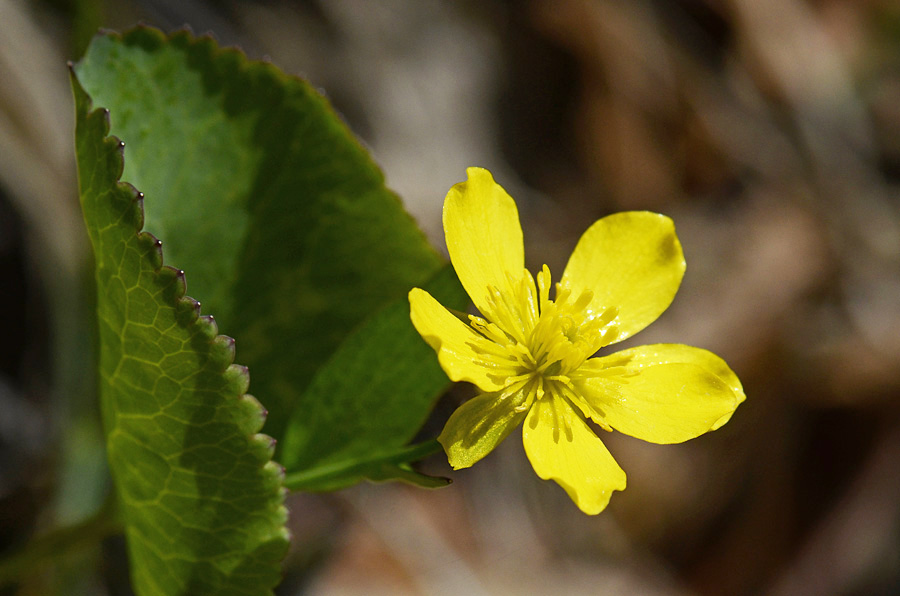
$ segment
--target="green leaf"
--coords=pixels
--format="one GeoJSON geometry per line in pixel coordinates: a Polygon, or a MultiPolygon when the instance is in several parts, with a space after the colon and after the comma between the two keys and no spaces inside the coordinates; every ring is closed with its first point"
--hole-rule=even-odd
{"type": "MultiPolygon", "coordinates": [[[[289,473],[301,472],[288,487],[312,490],[330,490],[342,484],[351,484],[363,476],[373,480],[387,480],[393,478],[383,466],[383,454],[397,454],[422,425],[438,396],[451,384],[439,367],[433,351],[411,325],[407,296],[402,296],[369,319],[351,335],[319,370],[302,399],[302,404],[310,404],[294,411],[284,437],[282,460],[289,473]],[[314,482],[321,477],[322,485],[314,482]]],[[[443,304],[465,304],[466,296],[451,267],[447,265],[425,288],[443,304]]],[[[392,469],[400,480],[412,481],[407,471],[392,469]]]]}
{"type": "Polygon", "coordinates": [[[219,335],[212,317],[199,317],[199,304],[186,296],[183,272],[163,266],[160,243],[143,229],[142,195],[129,185],[118,182],[123,166],[123,144],[109,135],[108,112],[92,109],[91,101],[73,75],[72,81],[76,107],[76,137],[80,198],[95,258],[100,349],[100,388],[109,462],[118,492],[130,556],[133,586],[137,594],[267,594],[280,579],[280,560],[287,547],[281,468],[271,461],[272,440],[258,433],[265,415],[257,401],[247,394],[248,378],[246,368],[232,364],[234,356],[233,340],[219,335]]]}
{"type": "Polygon", "coordinates": [[[372,313],[433,276],[443,263],[392,192],[385,188],[382,174],[324,99],[306,82],[286,75],[270,64],[249,61],[237,49],[219,49],[212,40],[179,32],[168,38],[154,29],[138,28],[121,37],[110,35],[97,38],[76,70],[79,79],[96,103],[111,109],[112,131],[129,145],[123,178],[146,193],[146,227],[166,243],[167,260],[189,272],[191,295],[203,301],[204,311],[214,313],[222,329],[238,340],[239,358],[253,370],[254,390],[270,412],[265,430],[280,441],[286,421],[318,369],[350,333],[372,313]]]}
{"type": "MultiPolygon", "coordinates": [[[[265,593],[277,580],[277,561],[285,547],[278,468],[269,463],[272,442],[256,433],[263,419],[259,405],[247,395],[247,369],[231,366],[235,344],[220,335],[211,317],[199,317],[199,304],[186,296],[185,275],[163,266],[158,237],[166,242],[166,261],[188,271],[191,292],[237,342],[240,361],[253,369],[253,389],[270,411],[265,431],[280,439],[290,418],[296,440],[297,488],[334,488],[364,479],[398,479],[429,487],[445,483],[412,472],[407,462],[424,454],[420,446],[407,447],[446,381],[431,350],[411,331],[406,292],[434,277],[444,264],[385,183],[382,174],[326,102],[309,84],[265,63],[249,61],[239,50],[218,48],[213,39],[140,27],[121,36],[112,33],[98,36],[73,71],[78,118],[77,144],[82,202],[96,257],[104,421],[113,476],[122,500],[137,593],[265,593]],[[301,419],[322,420],[345,442],[332,441],[327,428],[309,429],[301,419]],[[339,384],[334,372],[357,357],[361,364],[339,384]],[[383,377],[377,391],[367,389],[370,376],[383,377]],[[90,110],[90,101],[109,109],[108,116],[90,110]],[[110,132],[129,144],[124,164],[121,147],[110,132]],[[353,403],[354,387],[360,387],[366,401],[353,403]],[[394,359],[372,358],[372,354],[395,354],[394,359]],[[320,446],[310,436],[330,438],[320,446]],[[331,401],[352,405],[335,410],[331,401]]],[[[467,300],[448,273],[433,289],[450,306],[462,308],[467,300]]]]}

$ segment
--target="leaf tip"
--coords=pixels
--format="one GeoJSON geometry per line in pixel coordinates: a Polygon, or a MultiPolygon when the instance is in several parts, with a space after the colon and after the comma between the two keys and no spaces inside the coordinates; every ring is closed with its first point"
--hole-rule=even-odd
{"type": "MultiPolygon", "coordinates": [[[[218,334],[218,326],[213,315],[203,315],[198,317],[195,322],[195,326],[198,333],[209,341],[212,341],[218,334]]],[[[198,307],[201,305],[197,302],[198,307]]]]}
{"type": "MultiPolygon", "coordinates": [[[[235,342],[233,338],[225,335],[219,335],[214,338],[211,347],[211,359],[223,370],[233,363],[235,355],[235,342]]],[[[241,393],[247,389],[245,388],[241,393]]]]}
{"type": "Polygon", "coordinates": [[[234,396],[239,396],[245,394],[249,388],[250,378],[249,369],[245,366],[237,364],[229,364],[224,372],[224,376],[227,386],[234,396]]]}
{"type": "Polygon", "coordinates": [[[277,474],[280,482],[284,479],[284,468],[272,460],[277,443],[277,440],[266,434],[258,433],[251,436],[250,440],[251,446],[251,450],[256,451],[257,455],[261,459],[268,460],[263,469],[269,469],[269,473],[277,474]],[[277,470],[271,470],[270,463],[277,467],[277,470]]]}
{"type": "MultiPolygon", "coordinates": [[[[275,461],[270,459],[263,467],[264,472],[270,477],[278,482],[279,485],[283,485],[286,472],[285,467],[275,461]]],[[[258,434],[253,437],[262,437],[276,441],[263,434],[258,434]]],[[[285,493],[288,491],[285,487],[285,493]]]]}
{"type": "Polygon", "coordinates": [[[183,296],[177,301],[175,306],[176,310],[176,319],[181,326],[186,326],[199,318],[200,314],[200,303],[192,298],[191,297],[183,296]]]}
{"type": "Polygon", "coordinates": [[[160,271],[162,278],[171,284],[171,277],[170,268],[162,268],[163,263],[162,242],[152,234],[148,232],[143,231],[138,234],[139,241],[146,257],[150,262],[153,269],[160,271]]]}
{"type": "Polygon", "coordinates": [[[248,393],[245,393],[239,397],[239,403],[243,410],[245,415],[243,418],[242,430],[245,434],[250,435],[258,432],[263,426],[267,417],[268,412],[254,396],[248,393]]]}

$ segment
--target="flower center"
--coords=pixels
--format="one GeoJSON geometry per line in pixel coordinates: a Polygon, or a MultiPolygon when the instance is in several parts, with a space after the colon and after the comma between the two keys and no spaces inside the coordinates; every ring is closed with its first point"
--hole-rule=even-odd
{"type": "Polygon", "coordinates": [[[525,390],[527,397],[519,408],[529,408],[534,399],[542,399],[547,393],[565,396],[574,393],[570,375],[599,349],[615,338],[617,309],[611,307],[599,312],[592,309],[593,293],[586,290],[575,298],[569,288],[557,282],[554,300],[550,298],[551,276],[546,264],[537,275],[537,282],[526,269],[518,279],[510,276],[504,292],[495,287],[489,287],[489,312],[482,313],[489,319],[469,315],[471,326],[489,341],[478,344],[485,357],[483,364],[491,368],[493,378],[504,387],[503,397],[525,390]]]}

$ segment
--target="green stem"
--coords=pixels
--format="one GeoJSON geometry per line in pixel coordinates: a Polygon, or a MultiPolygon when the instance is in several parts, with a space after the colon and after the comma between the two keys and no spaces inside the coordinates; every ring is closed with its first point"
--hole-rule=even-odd
{"type": "MultiPolygon", "coordinates": [[[[343,479],[355,476],[368,476],[367,472],[372,473],[377,477],[384,466],[391,466],[395,468],[399,465],[418,460],[441,450],[441,445],[434,439],[364,458],[357,458],[335,464],[320,466],[305,470],[286,473],[283,485],[290,490],[309,490],[322,485],[333,479],[343,479]]],[[[422,480],[415,482],[411,481],[415,477],[429,478],[407,471],[407,473],[395,475],[396,479],[409,481],[415,484],[424,485],[422,480]]],[[[434,487],[446,486],[450,481],[435,478],[431,479],[434,487]]]]}
{"type": "Polygon", "coordinates": [[[110,498],[97,512],[90,517],[74,525],[57,529],[33,539],[22,550],[10,554],[0,560],[0,588],[32,573],[51,560],[57,558],[66,553],[100,542],[103,538],[122,531],[122,525],[116,514],[114,499],[110,498]]]}

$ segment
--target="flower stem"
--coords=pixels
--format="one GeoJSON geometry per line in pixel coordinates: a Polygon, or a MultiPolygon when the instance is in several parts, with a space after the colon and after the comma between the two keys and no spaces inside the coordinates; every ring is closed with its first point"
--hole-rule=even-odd
{"type": "Polygon", "coordinates": [[[434,439],[367,457],[362,457],[339,463],[315,467],[307,470],[288,472],[284,480],[284,486],[290,490],[321,490],[325,486],[327,491],[345,486],[364,478],[376,481],[395,479],[430,488],[446,486],[450,481],[442,478],[432,478],[415,473],[402,467],[409,462],[418,460],[441,450],[441,445],[434,439]]]}

